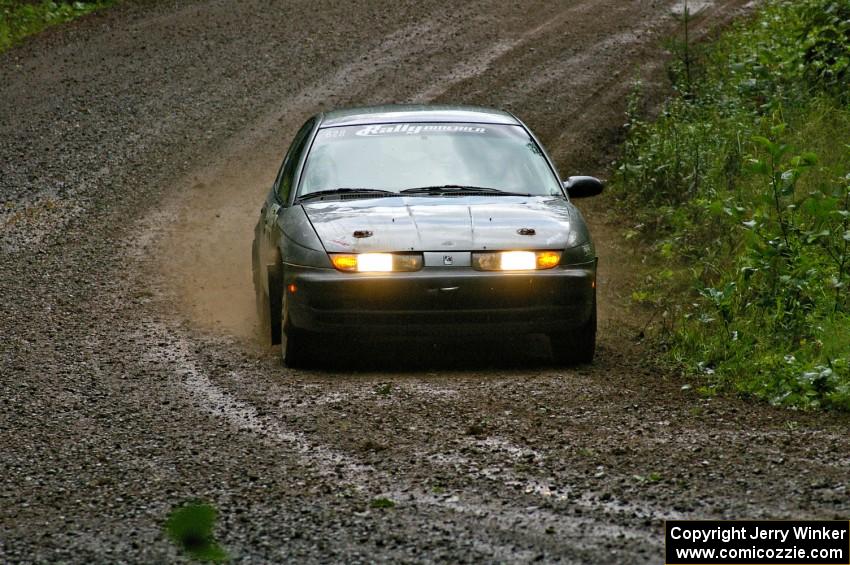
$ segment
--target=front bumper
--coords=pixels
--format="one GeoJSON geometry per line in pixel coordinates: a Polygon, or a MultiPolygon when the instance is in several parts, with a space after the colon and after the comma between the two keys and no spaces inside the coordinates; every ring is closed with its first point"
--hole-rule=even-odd
{"type": "Polygon", "coordinates": [[[477,332],[488,334],[503,332],[520,333],[544,333],[577,327],[587,322],[593,312],[595,293],[596,265],[596,261],[582,265],[529,272],[484,272],[462,267],[427,267],[417,272],[376,274],[353,273],[286,265],[284,285],[291,323],[296,327],[314,332],[370,334],[393,336],[456,335],[477,332]]]}

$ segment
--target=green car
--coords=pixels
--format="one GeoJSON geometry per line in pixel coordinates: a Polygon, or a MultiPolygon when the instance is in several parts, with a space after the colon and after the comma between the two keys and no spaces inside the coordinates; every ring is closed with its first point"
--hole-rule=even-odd
{"type": "Polygon", "coordinates": [[[562,182],[550,158],[528,128],[511,113],[486,108],[455,106],[380,106],[326,112],[310,118],[296,134],[262,209],[253,244],[253,275],[263,335],[272,344],[280,343],[284,363],[291,368],[309,363],[315,344],[329,336],[352,333],[369,336],[419,336],[548,334],[554,357],[560,363],[581,363],[593,360],[596,337],[596,254],[586,223],[570,199],[600,194],[604,185],[596,178],[577,175],[562,182]]]}

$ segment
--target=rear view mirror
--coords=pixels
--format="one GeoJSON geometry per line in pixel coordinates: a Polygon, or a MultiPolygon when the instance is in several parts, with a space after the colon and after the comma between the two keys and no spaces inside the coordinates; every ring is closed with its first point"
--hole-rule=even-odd
{"type": "Polygon", "coordinates": [[[589,176],[570,176],[567,180],[563,181],[563,185],[568,194],[571,198],[580,198],[594,196],[600,194],[603,190],[604,185],[602,181],[595,177],[589,176]]]}

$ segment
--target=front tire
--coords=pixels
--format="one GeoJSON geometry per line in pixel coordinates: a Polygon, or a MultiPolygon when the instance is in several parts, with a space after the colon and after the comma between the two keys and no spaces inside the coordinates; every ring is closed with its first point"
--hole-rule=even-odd
{"type": "Polygon", "coordinates": [[[591,315],[585,324],[573,329],[550,334],[550,342],[554,360],[561,365],[574,365],[591,363],[595,355],[597,326],[597,310],[596,299],[594,295],[591,315]]]}
{"type": "Polygon", "coordinates": [[[255,280],[255,286],[257,311],[260,325],[259,330],[261,342],[267,346],[277,345],[281,340],[281,328],[280,319],[282,291],[280,281],[280,270],[278,266],[261,267],[261,272],[255,276],[266,276],[267,280],[268,295],[255,280]]]}
{"type": "Polygon", "coordinates": [[[293,326],[291,320],[288,310],[288,301],[285,296],[281,293],[282,301],[282,305],[280,317],[280,334],[281,354],[283,363],[286,367],[293,368],[303,368],[310,362],[308,336],[306,332],[293,326]]]}
{"type": "Polygon", "coordinates": [[[271,345],[276,345],[281,343],[281,323],[280,319],[281,311],[281,305],[283,293],[282,284],[282,268],[280,264],[272,266],[268,268],[269,307],[267,309],[269,317],[269,332],[271,345]]]}
{"type": "Polygon", "coordinates": [[[252,247],[252,275],[255,294],[255,303],[257,318],[259,324],[258,335],[261,345],[270,346],[271,325],[269,301],[262,283],[262,279],[266,272],[265,267],[261,264],[258,254],[258,243],[255,237],[252,247]]]}

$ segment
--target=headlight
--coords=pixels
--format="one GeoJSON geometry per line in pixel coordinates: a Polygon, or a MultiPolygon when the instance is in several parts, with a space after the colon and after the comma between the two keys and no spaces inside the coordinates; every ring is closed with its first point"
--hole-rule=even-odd
{"type": "Polygon", "coordinates": [[[504,251],[502,252],[473,252],[472,257],[472,264],[475,269],[487,271],[516,271],[547,269],[553,268],[560,264],[562,251],[504,251]]]}
{"type": "Polygon", "coordinates": [[[415,253],[363,253],[361,254],[329,254],[332,263],[337,270],[348,272],[373,272],[416,271],[421,269],[423,265],[423,255],[415,253]]]}

